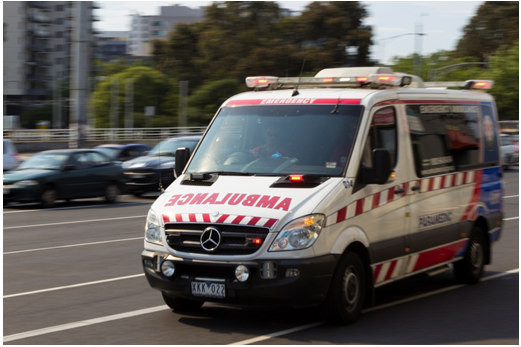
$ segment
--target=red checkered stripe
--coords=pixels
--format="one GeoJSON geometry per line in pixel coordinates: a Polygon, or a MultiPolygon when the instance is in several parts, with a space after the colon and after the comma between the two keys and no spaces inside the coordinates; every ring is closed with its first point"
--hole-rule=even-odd
{"type": "Polygon", "coordinates": [[[384,283],[409,274],[434,267],[451,260],[459,254],[460,254],[468,241],[468,239],[463,239],[435,248],[427,250],[388,261],[372,265],[373,271],[373,281],[375,285],[384,284],[384,283]]]}
{"type": "Polygon", "coordinates": [[[404,197],[415,193],[411,188],[418,185],[421,186],[417,193],[424,193],[474,183],[479,183],[482,170],[461,172],[441,176],[431,177],[404,183],[362,198],[355,201],[332,214],[327,216],[326,226],[330,226],[344,221],[396,201],[404,197]],[[394,192],[400,188],[406,191],[398,195],[394,192]]]}
{"type": "Polygon", "coordinates": [[[172,215],[163,214],[162,217],[164,223],[176,222],[179,223],[201,223],[224,224],[241,225],[262,227],[273,228],[279,219],[238,215],[222,214],[222,215],[215,217],[207,213],[200,214],[192,213],[187,214],[170,214],[172,215]]]}

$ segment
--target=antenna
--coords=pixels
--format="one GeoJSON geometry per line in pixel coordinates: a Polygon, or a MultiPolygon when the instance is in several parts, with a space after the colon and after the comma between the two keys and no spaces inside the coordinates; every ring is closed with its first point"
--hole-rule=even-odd
{"type": "Polygon", "coordinates": [[[304,57],[303,63],[301,69],[301,70],[298,81],[293,92],[292,93],[291,97],[299,95],[298,89],[298,85],[299,87],[301,76],[302,78],[303,71],[305,64],[306,59],[304,57]]]}

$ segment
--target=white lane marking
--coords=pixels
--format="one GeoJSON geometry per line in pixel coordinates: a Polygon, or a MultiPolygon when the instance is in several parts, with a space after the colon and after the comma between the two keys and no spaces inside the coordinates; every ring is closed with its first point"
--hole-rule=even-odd
{"type": "Polygon", "coordinates": [[[61,331],[102,323],[148,314],[169,309],[169,307],[165,305],[158,306],[119,314],[98,318],[69,323],[51,327],[5,336],[3,338],[4,343],[26,338],[38,336],[61,331]]]}
{"type": "Polygon", "coordinates": [[[56,249],[63,248],[67,248],[84,246],[93,245],[103,244],[107,243],[120,242],[136,240],[141,240],[145,237],[137,237],[135,238],[131,238],[115,240],[111,240],[95,242],[77,244],[58,246],[42,248],[33,249],[16,251],[4,252],[3,255],[7,255],[20,253],[31,252],[39,251],[56,249]]]}
{"type": "Polygon", "coordinates": [[[519,197],[519,195],[513,195],[509,196],[505,196],[502,198],[512,198],[519,197]]]}
{"type": "MultiPolygon", "coordinates": [[[[27,213],[30,212],[45,212],[63,210],[72,210],[98,208],[102,208],[109,205],[109,204],[102,204],[100,205],[83,206],[71,207],[63,207],[55,208],[37,209],[21,210],[9,211],[5,211],[5,207],[4,206],[3,214],[27,213]]],[[[133,205],[140,205],[143,203],[119,201],[121,202],[117,202],[118,204],[133,205]]]]}
{"type": "MultiPolygon", "coordinates": [[[[6,336],[3,337],[3,343],[47,334],[102,323],[110,321],[132,317],[164,310],[170,307],[163,305],[145,309],[139,310],[103,317],[71,323],[40,329],[20,333],[6,336]]],[[[273,337],[280,336],[297,331],[314,327],[324,324],[326,322],[320,321],[282,331],[238,342],[232,343],[233,345],[247,344],[248,341],[257,342],[269,339],[273,337]]],[[[379,306],[368,310],[364,310],[363,313],[369,312],[410,301],[425,297],[430,295],[423,294],[409,299],[399,301],[395,303],[379,306]]],[[[518,269],[510,270],[506,272],[493,275],[481,279],[480,281],[484,281],[501,277],[515,273],[519,273],[519,267],[518,269]]],[[[459,288],[464,285],[451,286],[445,290],[436,291],[427,294],[434,295],[441,292],[459,288]]]]}
{"type": "Polygon", "coordinates": [[[519,216],[515,217],[505,218],[503,220],[505,221],[519,219],[519,216]]]}
{"type": "Polygon", "coordinates": [[[252,344],[257,342],[261,342],[269,339],[285,335],[308,329],[322,325],[326,322],[323,321],[318,321],[320,322],[317,322],[301,326],[294,328],[281,331],[265,335],[264,335],[249,339],[229,344],[232,345],[241,345],[252,344]]]}
{"type": "Polygon", "coordinates": [[[116,281],[134,278],[141,277],[145,274],[136,274],[132,275],[115,278],[108,279],[88,282],[70,285],[44,289],[40,290],[33,291],[14,294],[8,295],[4,295],[2,299],[17,297],[21,296],[37,294],[41,293],[54,291],[79,287],[98,284],[116,281]]]}
{"type": "Polygon", "coordinates": [[[81,223],[100,222],[105,221],[120,220],[125,219],[142,218],[146,217],[146,215],[142,215],[140,216],[118,217],[113,218],[97,219],[90,220],[74,221],[67,222],[51,223],[46,224],[28,225],[22,226],[4,227],[3,230],[12,229],[28,228],[37,227],[60,225],[72,224],[81,223]]]}

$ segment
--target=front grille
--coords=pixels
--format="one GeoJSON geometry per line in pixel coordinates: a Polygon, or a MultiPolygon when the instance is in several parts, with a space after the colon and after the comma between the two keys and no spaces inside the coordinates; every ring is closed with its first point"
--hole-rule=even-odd
{"type": "Polygon", "coordinates": [[[180,252],[185,252],[201,254],[228,255],[232,256],[253,254],[262,246],[269,232],[268,228],[244,226],[240,225],[218,225],[193,223],[184,223],[180,224],[174,223],[168,223],[164,226],[168,245],[173,249],[180,252]],[[208,251],[202,248],[200,240],[204,230],[210,226],[216,228],[221,233],[221,242],[219,246],[212,251],[208,251]],[[259,245],[252,242],[258,238],[262,241],[259,245]]]}

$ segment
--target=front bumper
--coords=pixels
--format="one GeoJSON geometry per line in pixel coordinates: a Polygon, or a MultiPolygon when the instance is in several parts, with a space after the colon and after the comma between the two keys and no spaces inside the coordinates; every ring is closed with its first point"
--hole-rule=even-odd
{"type": "Polygon", "coordinates": [[[274,278],[261,278],[263,260],[218,262],[214,261],[195,261],[169,256],[168,260],[174,262],[176,269],[174,274],[170,279],[160,272],[161,263],[168,255],[167,254],[143,251],[142,256],[142,263],[146,277],[151,287],[172,296],[195,300],[237,304],[260,304],[291,305],[295,306],[317,304],[325,300],[339,255],[330,255],[309,259],[303,259],[265,260],[274,263],[276,270],[274,278]],[[225,284],[225,298],[221,298],[194,296],[191,291],[193,281],[223,283],[225,284]],[[250,276],[246,282],[237,281],[234,274],[237,265],[246,265],[250,270],[250,276]],[[286,277],[286,269],[299,269],[300,275],[295,277],[286,277]],[[145,265],[147,261],[149,266],[145,265]]]}
{"type": "Polygon", "coordinates": [[[40,198],[42,192],[39,186],[32,186],[22,187],[14,185],[4,185],[3,190],[3,198],[4,204],[10,202],[38,202],[40,198]]]}
{"type": "Polygon", "coordinates": [[[126,188],[132,192],[137,191],[147,192],[150,191],[157,191],[159,188],[159,181],[161,176],[161,183],[164,188],[168,187],[175,179],[173,175],[173,169],[164,169],[160,170],[156,169],[140,169],[138,170],[128,170],[124,172],[126,188]]]}

